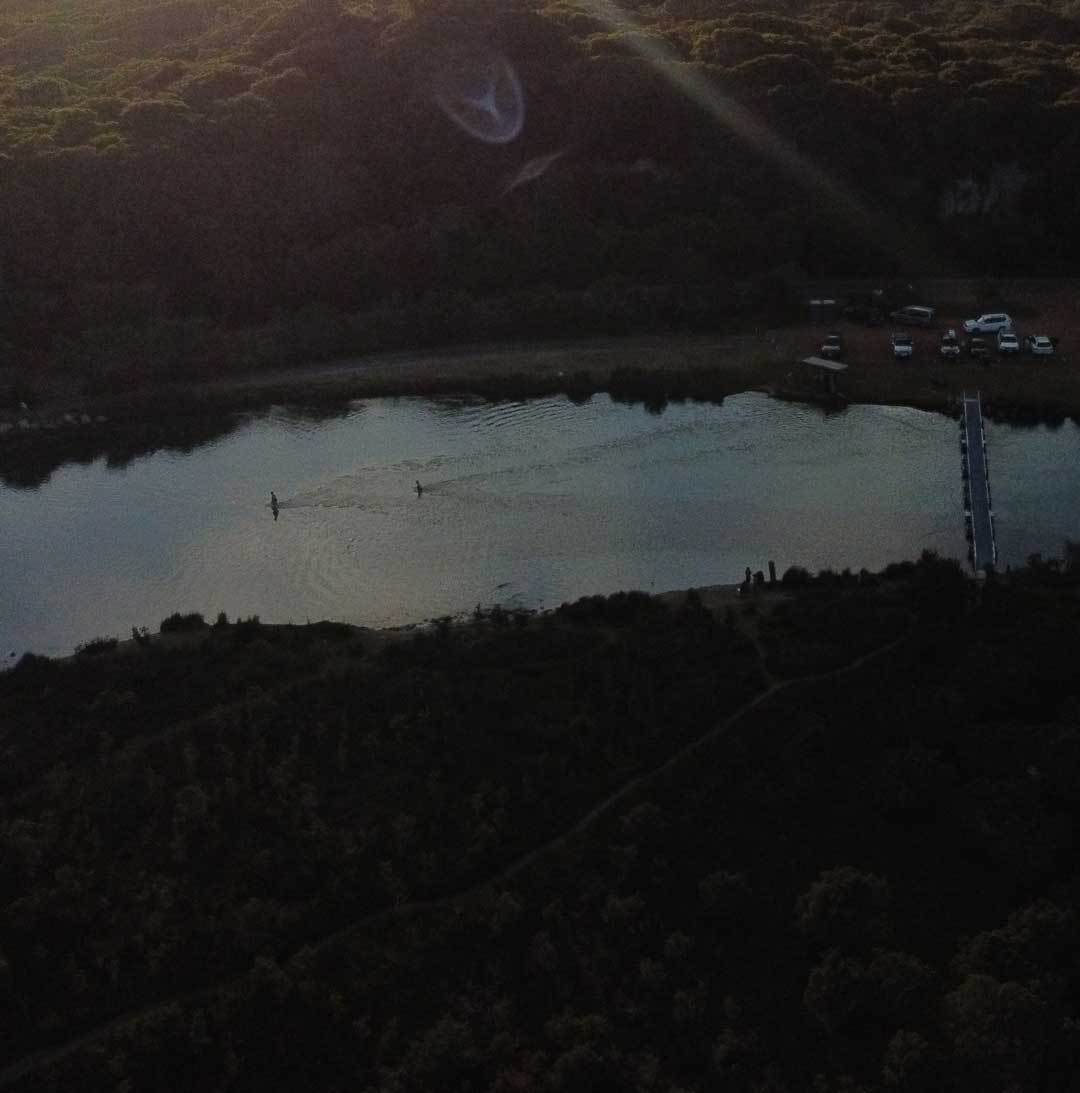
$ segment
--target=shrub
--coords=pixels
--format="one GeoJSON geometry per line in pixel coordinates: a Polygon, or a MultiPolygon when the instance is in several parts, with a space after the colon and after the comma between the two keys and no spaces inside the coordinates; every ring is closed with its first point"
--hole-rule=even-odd
{"type": "Polygon", "coordinates": [[[17,673],[28,673],[37,670],[41,670],[53,664],[49,657],[30,652],[26,652],[20,657],[15,666],[14,671],[17,673]]]}
{"type": "Polygon", "coordinates": [[[253,615],[246,619],[238,619],[235,625],[235,632],[237,639],[244,643],[252,640],[259,636],[262,630],[262,625],[258,615],[253,615]]]}
{"type": "Polygon", "coordinates": [[[324,620],[307,625],[310,632],[319,637],[335,640],[346,640],[352,637],[353,629],[349,624],[335,621],[324,620]]]}
{"type": "Polygon", "coordinates": [[[914,597],[921,619],[933,622],[950,621],[960,616],[966,608],[973,585],[956,560],[939,558],[933,551],[925,550],[915,567],[914,597]]]}
{"type": "Polygon", "coordinates": [[[653,616],[663,613],[665,609],[662,604],[643,591],[618,592],[608,597],[597,595],[584,597],[574,602],[561,605],[557,610],[558,615],[573,622],[584,623],[604,623],[614,626],[627,626],[644,616],[653,616]]]}
{"type": "Polygon", "coordinates": [[[83,655],[90,656],[98,655],[110,652],[116,648],[118,644],[118,639],[114,637],[99,637],[91,640],[76,647],[76,655],[83,656],[83,655]]]}
{"type": "Polygon", "coordinates": [[[781,585],[788,588],[803,587],[807,586],[813,582],[813,578],[809,571],[802,567],[798,566],[790,566],[783,574],[781,578],[781,585]]]}
{"type": "Polygon", "coordinates": [[[888,882],[878,875],[860,872],[849,865],[822,871],[813,884],[799,897],[796,907],[796,921],[799,932],[823,945],[853,945],[863,941],[878,939],[883,932],[886,914],[891,898],[888,882]]]}
{"type": "Polygon", "coordinates": [[[584,370],[577,370],[566,379],[565,389],[568,396],[575,404],[583,404],[589,401],[597,389],[597,385],[588,372],[584,370]]]}
{"type": "Polygon", "coordinates": [[[698,886],[700,898],[710,917],[721,923],[731,925],[743,919],[751,909],[753,900],[753,893],[745,875],[721,870],[713,873],[700,880],[698,886]]]}
{"type": "Polygon", "coordinates": [[[164,619],[160,625],[160,632],[165,633],[175,633],[195,631],[206,627],[205,621],[201,613],[195,612],[184,614],[177,612],[164,619]]]}

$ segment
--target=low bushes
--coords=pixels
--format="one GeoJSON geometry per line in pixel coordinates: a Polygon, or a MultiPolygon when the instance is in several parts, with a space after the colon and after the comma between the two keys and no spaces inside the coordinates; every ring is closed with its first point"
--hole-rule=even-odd
{"type": "Polygon", "coordinates": [[[76,655],[83,656],[91,656],[100,655],[115,650],[118,645],[118,639],[114,637],[97,637],[76,647],[76,655]]]}
{"type": "Polygon", "coordinates": [[[178,633],[189,632],[204,629],[207,625],[201,613],[195,612],[184,614],[177,612],[162,620],[160,627],[161,633],[178,633]]]}

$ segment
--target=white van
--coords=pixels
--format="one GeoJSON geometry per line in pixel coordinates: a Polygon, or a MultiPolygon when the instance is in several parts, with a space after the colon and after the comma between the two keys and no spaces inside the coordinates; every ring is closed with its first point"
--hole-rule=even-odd
{"type": "Polygon", "coordinates": [[[933,321],[936,309],[926,306],[908,305],[890,313],[890,318],[897,322],[919,325],[930,325],[933,321]]]}

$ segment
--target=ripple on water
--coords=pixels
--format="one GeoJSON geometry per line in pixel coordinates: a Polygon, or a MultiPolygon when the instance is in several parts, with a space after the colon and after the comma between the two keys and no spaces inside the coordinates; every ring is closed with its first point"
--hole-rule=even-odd
{"type": "Polygon", "coordinates": [[[475,413],[465,419],[472,430],[520,428],[537,423],[546,423],[572,416],[576,407],[567,399],[561,397],[521,401],[504,401],[486,402],[474,407],[475,413]]]}
{"type": "MultiPolygon", "coordinates": [[[[660,416],[598,396],[582,407],[563,397],[524,402],[369,400],[362,412],[322,421],[274,415],[192,454],[158,453],[122,469],[63,467],[41,491],[0,490],[0,563],[9,595],[0,605],[0,646],[60,650],[97,633],[126,634],[133,623],[155,623],[174,610],[225,610],[275,621],[328,617],[376,625],[401,625],[491,602],[534,604],[626,587],[666,587],[740,579],[745,565],[877,567],[930,546],[964,557],[956,423],[921,411],[859,406],[828,418],[819,411],[746,394],[721,405],[673,404],[660,416]],[[276,523],[264,504],[272,487],[283,503],[276,523]]],[[[1000,545],[1015,563],[1034,550],[1055,553],[1063,537],[1080,538],[1073,499],[1080,493],[1080,430],[1030,434],[1003,428],[989,432],[1000,545]]]]}
{"type": "Polygon", "coordinates": [[[359,573],[358,559],[337,539],[325,538],[306,551],[300,571],[300,582],[306,593],[305,597],[321,608],[316,614],[333,616],[356,584],[359,573]]]}

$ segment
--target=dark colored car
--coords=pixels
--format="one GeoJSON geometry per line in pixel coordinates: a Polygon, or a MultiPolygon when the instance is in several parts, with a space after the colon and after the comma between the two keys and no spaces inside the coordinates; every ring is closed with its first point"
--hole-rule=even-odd
{"type": "Polygon", "coordinates": [[[935,309],[929,306],[917,305],[907,305],[890,313],[890,318],[897,322],[908,324],[928,326],[934,321],[935,309]]]}
{"type": "Polygon", "coordinates": [[[939,352],[942,357],[946,359],[955,359],[960,356],[961,348],[954,330],[950,329],[942,336],[940,344],[939,352]]]}
{"type": "Polygon", "coordinates": [[[989,363],[989,359],[990,355],[988,346],[984,338],[977,337],[973,337],[969,339],[967,347],[969,355],[974,359],[979,361],[985,364],[989,363]]]}

